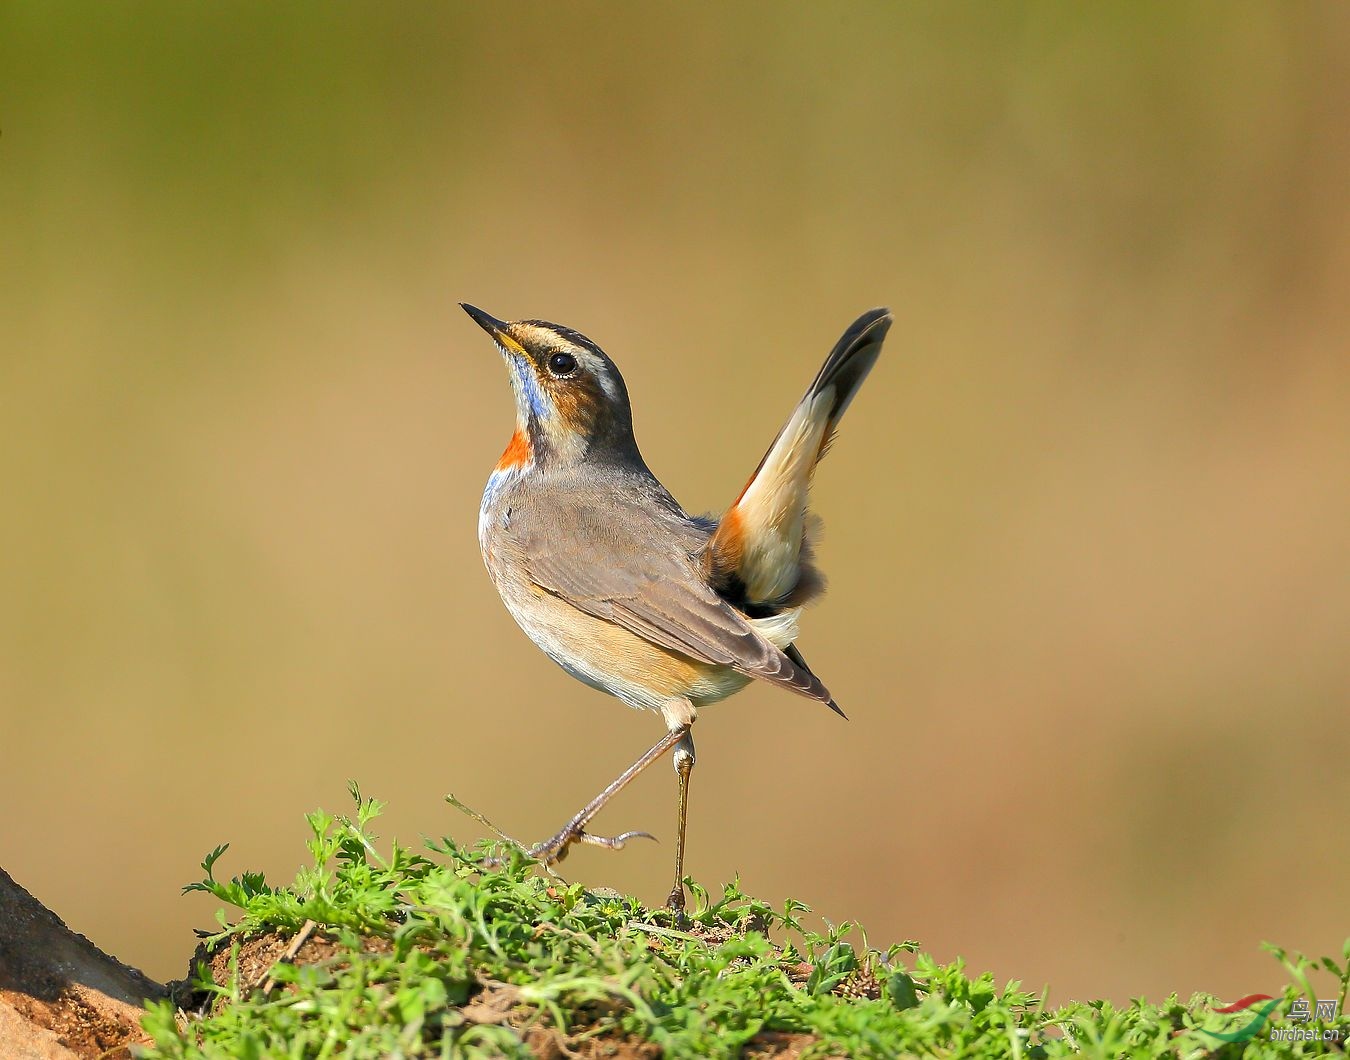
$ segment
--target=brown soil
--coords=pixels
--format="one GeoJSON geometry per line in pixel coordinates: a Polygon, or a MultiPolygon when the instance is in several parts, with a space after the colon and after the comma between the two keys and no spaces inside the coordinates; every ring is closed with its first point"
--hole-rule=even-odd
{"type": "Polygon", "coordinates": [[[100,951],[87,938],[72,931],[0,868],[0,1054],[8,1060],[66,1060],[73,1058],[120,1060],[130,1056],[130,1046],[147,1042],[139,1022],[144,1000],[164,996],[164,987],[100,951]]]}

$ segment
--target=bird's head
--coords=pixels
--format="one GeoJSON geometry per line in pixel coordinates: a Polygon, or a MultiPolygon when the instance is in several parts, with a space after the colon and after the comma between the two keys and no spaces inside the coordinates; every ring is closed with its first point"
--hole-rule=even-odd
{"type": "Polygon", "coordinates": [[[507,366],[517,408],[517,431],[502,461],[525,462],[555,466],[626,458],[636,455],[629,398],[623,378],[614,363],[595,343],[570,328],[539,320],[507,322],[495,318],[473,306],[460,303],[469,316],[492,337],[507,366]]]}

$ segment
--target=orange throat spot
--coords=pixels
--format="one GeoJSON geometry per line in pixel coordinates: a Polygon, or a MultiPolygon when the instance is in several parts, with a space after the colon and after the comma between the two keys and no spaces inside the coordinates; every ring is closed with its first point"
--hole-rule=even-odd
{"type": "Polygon", "coordinates": [[[513,470],[529,462],[532,455],[530,441],[527,433],[518,428],[513,435],[496,466],[496,470],[501,471],[513,470]]]}

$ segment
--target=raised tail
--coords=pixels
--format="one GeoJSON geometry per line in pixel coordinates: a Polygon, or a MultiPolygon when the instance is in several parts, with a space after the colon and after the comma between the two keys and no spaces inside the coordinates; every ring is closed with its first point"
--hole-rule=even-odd
{"type": "Polygon", "coordinates": [[[874,309],[860,316],[842,336],[731,508],[721,518],[703,557],[710,585],[750,615],[769,614],[780,608],[798,606],[820,592],[824,584],[811,565],[808,520],[809,489],[814,468],[829,447],[837,424],[877,359],[893,317],[887,309],[874,309]]]}

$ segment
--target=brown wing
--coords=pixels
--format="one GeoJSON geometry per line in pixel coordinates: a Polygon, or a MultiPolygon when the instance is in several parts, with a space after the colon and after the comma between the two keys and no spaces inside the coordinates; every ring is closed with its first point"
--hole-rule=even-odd
{"type": "Polygon", "coordinates": [[[507,530],[516,556],[536,585],[584,612],[615,623],[656,644],[707,663],[727,666],[752,678],[761,679],[828,704],[830,695],[817,678],[759,635],[739,613],[703,582],[695,557],[706,543],[709,530],[691,522],[658,484],[626,480],[618,484],[579,483],[567,490],[549,486],[546,505],[541,498],[521,498],[513,505],[507,530]]]}

